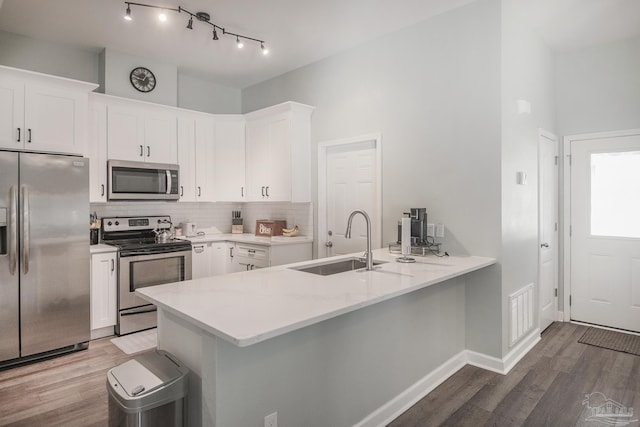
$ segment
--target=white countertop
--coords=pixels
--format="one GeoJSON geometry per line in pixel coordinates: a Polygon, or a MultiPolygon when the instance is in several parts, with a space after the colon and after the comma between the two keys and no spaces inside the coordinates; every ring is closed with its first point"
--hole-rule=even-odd
{"type": "Polygon", "coordinates": [[[111,252],[115,252],[117,251],[117,247],[111,245],[99,243],[101,244],[91,245],[90,246],[90,254],[105,253],[111,252]]]}
{"type": "MultiPolygon", "coordinates": [[[[406,264],[395,262],[397,255],[389,253],[387,249],[374,250],[374,259],[387,262],[374,271],[351,271],[328,276],[321,276],[295,270],[282,266],[204,278],[188,281],[142,288],[135,291],[143,298],[206,331],[241,347],[247,346],[386,300],[495,264],[496,259],[481,257],[416,257],[416,263],[406,264]]],[[[326,263],[326,258],[289,265],[295,266],[326,263]]],[[[351,256],[339,256],[332,259],[347,258],[351,256]]]]}
{"type": "Polygon", "coordinates": [[[250,233],[237,234],[229,233],[206,234],[201,236],[194,236],[190,237],[184,236],[180,236],[179,238],[191,241],[193,243],[201,243],[221,241],[228,241],[232,242],[254,244],[268,246],[273,246],[303,243],[312,243],[313,241],[312,237],[306,236],[287,237],[281,236],[266,237],[256,236],[250,233]]]}

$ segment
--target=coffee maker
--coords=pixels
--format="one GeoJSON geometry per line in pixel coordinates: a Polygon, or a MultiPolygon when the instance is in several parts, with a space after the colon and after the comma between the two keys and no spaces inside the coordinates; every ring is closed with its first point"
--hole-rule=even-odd
{"type": "MultiPolygon", "coordinates": [[[[428,245],[427,240],[427,217],[426,208],[411,208],[409,213],[404,213],[411,218],[411,242],[412,246],[419,246],[428,245]]],[[[400,223],[398,225],[398,243],[401,243],[401,234],[402,232],[400,223]]]]}

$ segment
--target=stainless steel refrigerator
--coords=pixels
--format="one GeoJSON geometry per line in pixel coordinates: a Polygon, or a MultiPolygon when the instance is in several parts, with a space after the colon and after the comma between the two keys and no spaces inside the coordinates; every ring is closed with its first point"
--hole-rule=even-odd
{"type": "Polygon", "coordinates": [[[72,156],[0,151],[0,367],[42,356],[85,347],[90,338],[90,277],[88,225],[89,211],[89,159],[72,156]]]}

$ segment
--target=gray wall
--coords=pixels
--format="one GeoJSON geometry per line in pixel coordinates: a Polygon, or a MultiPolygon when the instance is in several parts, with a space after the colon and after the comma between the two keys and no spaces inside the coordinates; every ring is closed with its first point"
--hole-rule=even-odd
{"type": "Polygon", "coordinates": [[[467,276],[460,277],[349,313],[246,347],[238,347],[204,333],[205,350],[202,379],[214,378],[216,383],[205,387],[204,424],[220,426],[262,426],[265,415],[278,411],[278,425],[282,427],[309,427],[352,426],[411,386],[464,349],[464,280],[474,280],[477,271],[467,276]]]}
{"type": "MultiPolygon", "coordinates": [[[[563,136],[587,133],[640,128],[640,37],[594,47],[556,54],[556,66],[555,83],[557,90],[556,106],[557,110],[557,129],[561,142],[563,136]]],[[[563,306],[564,284],[561,275],[559,284],[560,310],[563,306]]],[[[559,191],[562,204],[564,195],[562,184],[559,191]]],[[[564,254],[561,252],[560,265],[564,264],[564,254]]]]}
{"type": "Polygon", "coordinates": [[[7,32],[0,31],[0,64],[8,66],[100,84],[99,92],[117,96],[184,108],[209,113],[225,113],[234,114],[240,112],[241,96],[240,89],[223,86],[210,81],[181,73],[176,65],[139,57],[107,49],[93,51],[31,38],[7,32]],[[136,66],[145,66],[153,71],[158,80],[158,85],[152,93],[144,94],[137,91],[129,83],[129,72],[136,66]]]}
{"type": "Polygon", "coordinates": [[[99,51],[90,51],[49,42],[26,37],[8,32],[0,31],[0,64],[12,67],[95,83],[99,83],[99,51]]]}
{"type": "Polygon", "coordinates": [[[236,114],[241,113],[241,90],[217,84],[216,83],[182,73],[178,74],[178,105],[182,108],[214,114],[236,114]]]}
{"type": "Polygon", "coordinates": [[[556,75],[558,132],[562,136],[594,132],[640,128],[640,38],[639,38],[556,55],[557,71],[556,75]]]}
{"type": "Polygon", "coordinates": [[[140,57],[106,48],[104,54],[104,93],[110,95],[171,106],[177,106],[177,94],[178,72],[177,65],[140,57]],[[156,79],[157,85],[153,91],[146,93],[137,90],[130,84],[130,71],[139,66],[143,66],[152,71],[156,79]]]}
{"type": "MultiPolygon", "coordinates": [[[[317,142],[381,131],[383,154],[383,242],[396,241],[396,222],[409,207],[426,207],[430,222],[443,222],[447,228],[444,249],[453,254],[473,254],[500,258],[501,209],[501,99],[500,0],[481,0],[316,63],[243,90],[241,107],[246,112],[288,100],[297,101],[315,106],[312,122],[312,179],[313,199],[317,198],[317,142]]],[[[500,270],[498,266],[479,276],[468,296],[467,304],[478,309],[488,299],[493,302],[487,306],[490,316],[473,311],[478,337],[471,341],[471,349],[496,356],[501,355],[500,320],[500,270]]]]}
{"type": "MultiPolygon", "coordinates": [[[[552,52],[528,26],[526,20],[520,21],[516,2],[502,1],[502,144],[501,157],[502,179],[502,296],[497,300],[502,301],[502,351],[504,356],[509,350],[510,307],[508,303],[508,295],[532,283],[538,286],[538,128],[555,133],[555,119],[554,57],[552,52]],[[517,99],[528,100],[531,105],[531,114],[518,114],[517,99]],[[519,185],[515,179],[519,170],[527,173],[527,185],[519,185]]],[[[534,301],[534,324],[537,325],[538,302],[534,301]]]]}

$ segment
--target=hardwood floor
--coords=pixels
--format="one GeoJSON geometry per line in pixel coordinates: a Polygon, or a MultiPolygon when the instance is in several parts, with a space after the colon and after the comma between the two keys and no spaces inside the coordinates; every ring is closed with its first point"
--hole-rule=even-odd
{"type": "MultiPolygon", "coordinates": [[[[389,425],[390,427],[457,426],[601,426],[605,424],[586,421],[588,409],[582,402],[587,394],[598,392],[640,414],[640,357],[577,343],[586,327],[568,323],[555,323],[543,333],[541,342],[505,376],[469,366],[463,368],[389,425]]],[[[0,426],[106,426],[108,417],[107,406],[106,372],[136,355],[125,355],[106,338],[92,341],[88,350],[20,367],[0,371],[0,426]]]]}
{"type": "MultiPolygon", "coordinates": [[[[389,427],[456,426],[562,426],[605,426],[605,424],[586,420],[590,413],[589,409],[582,403],[586,395],[598,392],[630,409],[634,407],[636,415],[631,419],[637,420],[640,412],[640,356],[623,353],[577,343],[587,327],[568,323],[553,323],[542,335],[542,340],[505,376],[467,365],[391,423],[389,427]]],[[[640,425],[637,421],[632,425],[640,425]]]]}
{"type": "Polygon", "coordinates": [[[90,342],[89,349],[36,363],[0,371],[0,426],[106,426],[108,419],[106,376],[108,370],[136,356],[126,354],[110,342],[109,337],[90,342]]]}

